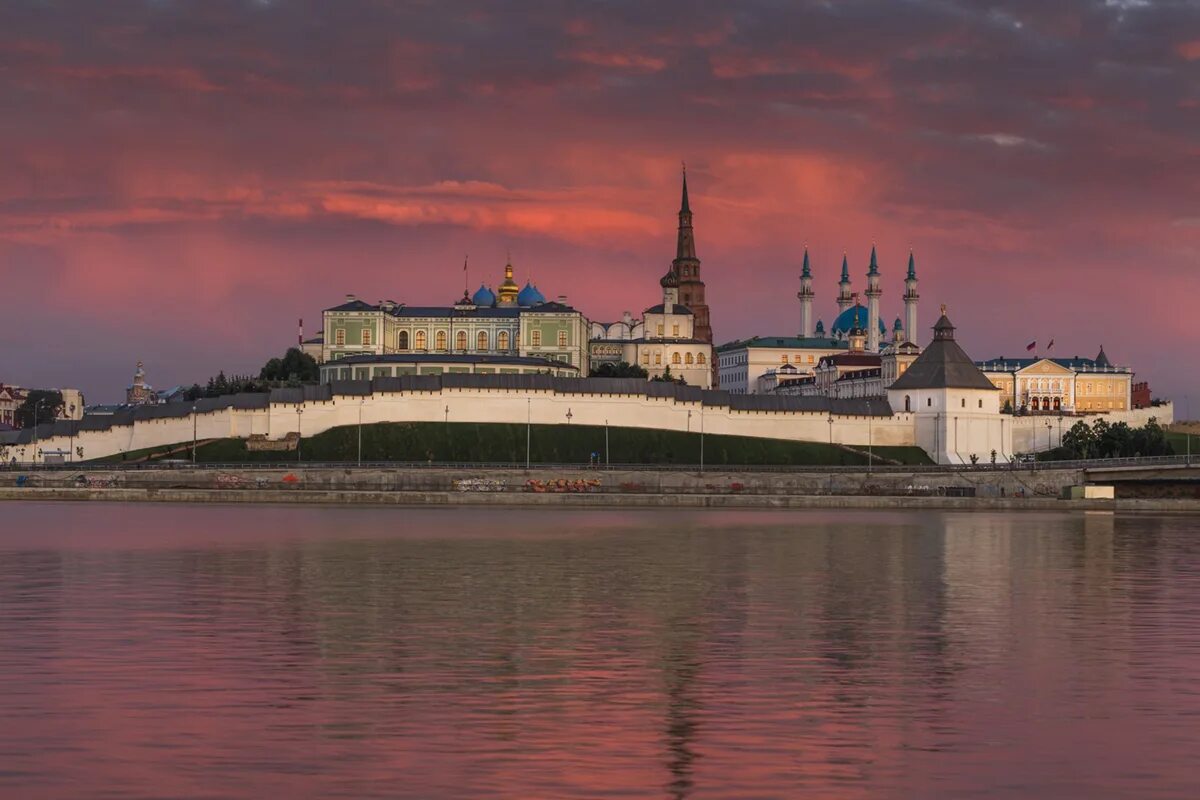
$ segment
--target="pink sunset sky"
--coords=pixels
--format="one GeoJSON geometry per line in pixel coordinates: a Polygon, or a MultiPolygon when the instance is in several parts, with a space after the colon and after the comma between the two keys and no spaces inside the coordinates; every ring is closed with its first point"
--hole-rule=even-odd
{"type": "Polygon", "coordinates": [[[753,335],[793,335],[798,329],[797,277],[805,243],[812,254],[820,317],[829,325],[843,249],[860,292],[872,242],[879,246],[887,321],[899,315],[905,261],[915,249],[926,328],[945,302],[968,352],[975,358],[1024,355],[1027,342],[1056,340],[1052,356],[1094,356],[1100,346],[1163,395],[1200,407],[1197,261],[1200,256],[1200,9],[1194,3],[1147,0],[877,1],[705,4],[614,0],[606,3],[412,3],[263,0],[57,2],[0,4],[0,276],[6,301],[0,335],[0,383],[82,387],[91,402],[119,400],[139,358],[156,387],[203,381],[216,371],[251,372],[295,342],[297,317],[314,333],[322,310],[350,293],[417,304],[450,304],[461,292],[463,254],[470,254],[470,284],[497,283],[509,251],[518,274],[601,321],[654,304],[674,249],[680,161],[686,159],[697,238],[717,342],[753,335]]]}

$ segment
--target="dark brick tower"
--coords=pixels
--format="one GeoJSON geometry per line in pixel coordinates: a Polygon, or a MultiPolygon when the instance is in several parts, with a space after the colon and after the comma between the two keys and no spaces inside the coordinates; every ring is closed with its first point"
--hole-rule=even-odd
{"type": "Polygon", "coordinates": [[[709,343],[713,342],[709,308],[705,299],[705,285],[700,276],[700,261],[697,257],[693,231],[692,214],[689,204],[686,174],[686,167],[684,167],[677,244],[677,254],[671,265],[671,272],[675,274],[679,282],[679,302],[691,310],[694,316],[695,326],[694,334],[696,338],[709,343]]]}

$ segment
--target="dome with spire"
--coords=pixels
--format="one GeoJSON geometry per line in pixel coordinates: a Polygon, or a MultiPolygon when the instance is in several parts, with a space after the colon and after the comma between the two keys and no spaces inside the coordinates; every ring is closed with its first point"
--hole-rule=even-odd
{"type": "Polygon", "coordinates": [[[901,332],[905,329],[902,321],[898,316],[894,321],[893,328],[893,332],[901,332]]]}
{"type": "Polygon", "coordinates": [[[476,306],[485,307],[491,307],[496,301],[496,295],[488,288],[485,285],[481,284],[478,290],[472,296],[472,301],[476,306]]]}
{"type": "Polygon", "coordinates": [[[823,337],[825,333],[825,328],[822,320],[818,320],[815,327],[815,332],[818,337],[823,337]]]}
{"type": "Polygon", "coordinates": [[[542,304],[546,302],[545,298],[539,290],[528,280],[517,296],[517,302],[519,306],[528,307],[542,304]]]}
{"type": "MultiPolygon", "coordinates": [[[[868,325],[868,311],[863,305],[854,305],[839,314],[833,324],[831,332],[834,337],[843,338],[849,335],[854,328],[859,328],[865,331],[868,325]]],[[[880,334],[886,335],[886,324],[879,318],[878,325],[880,334]]]]}
{"type": "Polygon", "coordinates": [[[512,306],[516,301],[520,288],[513,277],[513,267],[510,261],[505,266],[505,275],[504,279],[498,288],[498,296],[500,305],[512,306]]]}
{"type": "Polygon", "coordinates": [[[679,286],[679,278],[677,274],[674,270],[668,270],[668,272],[664,275],[660,281],[660,286],[663,288],[674,288],[679,286]]]}

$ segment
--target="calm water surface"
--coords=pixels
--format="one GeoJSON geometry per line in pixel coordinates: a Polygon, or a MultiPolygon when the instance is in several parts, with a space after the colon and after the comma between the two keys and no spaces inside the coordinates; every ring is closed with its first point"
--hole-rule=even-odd
{"type": "Polygon", "coordinates": [[[1200,798],[1200,518],[1066,513],[677,512],[345,509],[24,503],[0,505],[0,795],[7,797],[445,797],[912,798],[927,797],[1200,798]]]}

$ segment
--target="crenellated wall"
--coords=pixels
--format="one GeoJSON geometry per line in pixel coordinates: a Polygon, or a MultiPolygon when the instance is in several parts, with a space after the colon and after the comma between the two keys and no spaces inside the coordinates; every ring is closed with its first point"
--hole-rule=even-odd
{"type": "Polygon", "coordinates": [[[822,398],[773,399],[773,403],[737,398],[732,405],[719,403],[729,395],[669,385],[653,394],[570,390],[595,381],[542,378],[539,388],[449,385],[482,376],[460,376],[454,382],[444,377],[424,384],[437,386],[432,390],[400,390],[401,379],[345,382],[302,390],[280,390],[256,403],[233,404],[210,401],[193,416],[190,403],[154,407],[110,420],[103,428],[96,419],[71,429],[59,424],[42,432],[35,441],[0,442],[7,457],[22,462],[42,460],[47,451],[73,452],[82,446],[85,461],[153,447],[190,442],[194,435],[200,440],[258,435],[277,440],[299,430],[305,438],[339,426],[388,422],[439,422],[573,424],[676,430],[803,441],[831,442],[861,447],[914,444],[912,414],[892,414],[885,401],[829,401],[822,398]]]}

